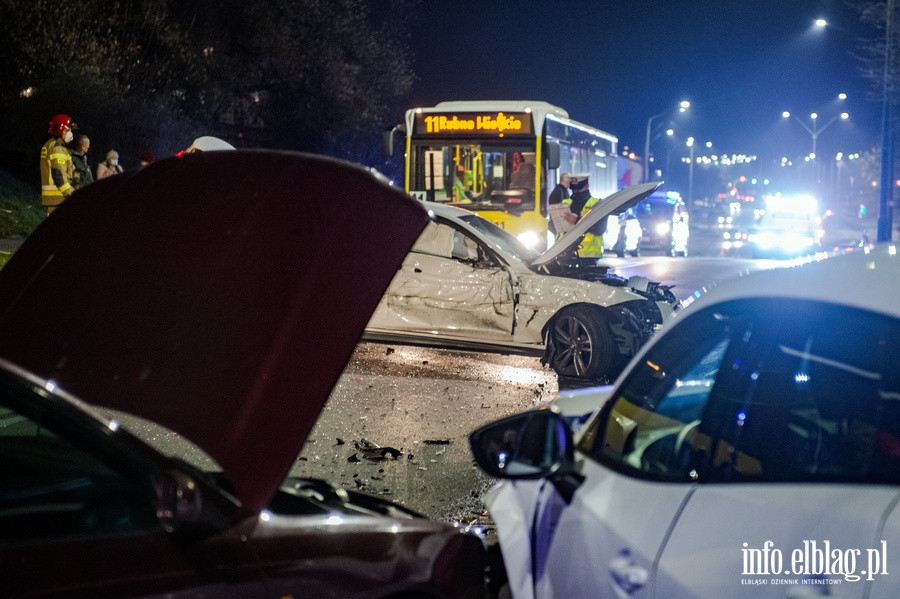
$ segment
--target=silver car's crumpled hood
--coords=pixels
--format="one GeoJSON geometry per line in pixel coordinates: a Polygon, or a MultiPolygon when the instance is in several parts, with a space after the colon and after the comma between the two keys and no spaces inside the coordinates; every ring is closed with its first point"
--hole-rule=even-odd
{"type": "Polygon", "coordinates": [[[541,255],[530,263],[533,267],[537,267],[547,263],[568,252],[574,252],[588,230],[605,217],[623,212],[642,201],[656,190],[663,182],[650,182],[625,188],[610,195],[600,201],[566,233],[541,255]]]}
{"type": "Polygon", "coordinates": [[[69,198],[27,239],[0,274],[0,356],[90,403],[132,413],[168,427],[199,445],[221,465],[245,508],[256,511],[264,506],[289,471],[376,305],[429,216],[418,203],[361,168],[327,158],[285,152],[235,151],[188,154],[91,184],[69,198]],[[328,181],[328,198],[322,196],[322,181],[328,181]]]}

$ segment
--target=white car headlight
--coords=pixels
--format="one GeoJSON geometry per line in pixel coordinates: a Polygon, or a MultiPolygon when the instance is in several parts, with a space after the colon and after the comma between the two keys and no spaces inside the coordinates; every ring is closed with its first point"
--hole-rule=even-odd
{"type": "Polygon", "coordinates": [[[656,226],[656,232],[661,235],[664,235],[668,233],[670,229],[670,224],[666,222],[667,223],[661,223],[656,226]]]}

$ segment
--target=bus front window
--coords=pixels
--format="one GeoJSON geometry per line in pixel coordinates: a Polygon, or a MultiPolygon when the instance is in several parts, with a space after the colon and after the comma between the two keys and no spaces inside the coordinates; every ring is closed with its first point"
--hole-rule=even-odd
{"type": "Polygon", "coordinates": [[[478,204],[478,209],[499,210],[513,209],[520,210],[534,210],[536,172],[534,152],[525,147],[489,147],[478,144],[458,144],[445,146],[430,144],[413,146],[412,165],[410,173],[410,191],[412,195],[426,200],[459,204],[478,204]]]}

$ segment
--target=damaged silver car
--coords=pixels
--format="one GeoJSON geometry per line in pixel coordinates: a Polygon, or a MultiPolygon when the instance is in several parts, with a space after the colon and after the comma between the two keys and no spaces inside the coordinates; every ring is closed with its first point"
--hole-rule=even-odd
{"type": "Polygon", "coordinates": [[[578,257],[577,247],[587,230],[609,215],[623,212],[653,193],[659,182],[628,187],[605,198],[572,229],[542,255],[530,250],[501,228],[472,212],[436,203],[423,202],[433,218],[404,261],[367,326],[363,338],[367,340],[511,354],[539,356],[561,376],[592,381],[612,380],[639,348],[675,311],[680,304],[669,287],[637,276],[625,280],[597,259],[578,257]]]}

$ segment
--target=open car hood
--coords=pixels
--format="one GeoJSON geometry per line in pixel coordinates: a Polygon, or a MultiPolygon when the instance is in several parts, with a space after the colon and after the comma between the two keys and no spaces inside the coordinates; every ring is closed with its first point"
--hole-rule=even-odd
{"type": "Polygon", "coordinates": [[[222,466],[244,508],[256,511],[263,507],[286,476],[381,297],[429,217],[418,202],[359,167],[323,157],[272,151],[190,153],[94,183],[73,194],[24,243],[0,273],[0,356],[91,403],[132,413],[167,426],[200,446],[222,466]],[[323,195],[321,181],[328,181],[328,193],[323,195]]]}
{"type": "Polygon", "coordinates": [[[622,213],[642,201],[656,190],[663,182],[650,182],[629,187],[618,191],[601,200],[585,215],[581,218],[571,230],[566,233],[541,255],[531,262],[531,266],[540,266],[557,258],[562,254],[576,251],[578,245],[590,228],[609,215],[622,213]]]}

